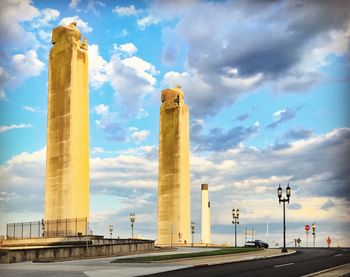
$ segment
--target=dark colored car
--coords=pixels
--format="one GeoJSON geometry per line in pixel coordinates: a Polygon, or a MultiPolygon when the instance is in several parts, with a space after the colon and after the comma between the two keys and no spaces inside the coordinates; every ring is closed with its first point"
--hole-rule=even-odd
{"type": "Polygon", "coordinates": [[[253,241],[248,241],[245,243],[245,247],[249,247],[262,248],[268,248],[269,246],[269,245],[261,240],[257,240],[253,241]]]}

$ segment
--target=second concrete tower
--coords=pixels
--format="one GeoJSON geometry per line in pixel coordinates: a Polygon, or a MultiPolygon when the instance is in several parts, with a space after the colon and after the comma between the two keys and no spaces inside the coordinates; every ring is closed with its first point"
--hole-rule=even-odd
{"type": "Polygon", "coordinates": [[[158,192],[158,228],[157,245],[165,245],[181,243],[190,243],[190,191],[189,144],[189,113],[188,108],[184,101],[184,93],[178,85],[176,88],[168,89],[163,90],[161,94],[160,122],[159,139],[159,159],[158,192]]]}

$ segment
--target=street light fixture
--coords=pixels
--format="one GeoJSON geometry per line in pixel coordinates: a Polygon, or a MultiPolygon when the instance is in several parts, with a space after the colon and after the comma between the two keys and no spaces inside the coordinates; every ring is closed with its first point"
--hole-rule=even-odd
{"type": "Polygon", "coordinates": [[[180,244],[182,241],[182,233],[180,232],[178,234],[180,244]]]}
{"type": "Polygon", "coordinates": [[[113,229],[113,225],[109,225],[108,230],[109,228],[110,238],[112,238],[113,229]]]}
{"type": "Polygon", "coordinates": [[[282,253],[286,253],[288,252],[286,246],[286,233],[285,214],[285,205],[286,201],[289,205],[289,202],[291,194],[291,189],[288,182],[288,185],[286,189],[286,196],[287,198],[282,197],[282,189],[279,183],[279,186],[277,190],[277,194],[279,199],[279,205],[282,201],[283,205],[283,244],[282,253]]]}
{"type": "Polygon", "coordinates": [[[314,222],[312,225],[313,242],[313,246],[315,249],[315,243],[316,229],[316,225],[314,222]]]}
{"type": "Polygon", "coordinates": [[[237,247],[237,224],[239,224],[239,220],[238,222],[239,216],[239,209],[235,210],[236,209],[232,209],[232,215],[233,219],[232,224],[236,225],[235,226],[235,247],[237,247]]]}
{"type": "Polygon", "coordinates": [[[132,233],[132,239],[134,236],[134,231],[133,231],[135,219],[135,213],[131,212],[130,214],[130,218],[132,233]]]}
{"type": "Polygon", "coordinates": [[[191,226],[192,238],[192,248],[194,243],[194,238],[195,224],[194,222],[191,222],[191,226]]]}

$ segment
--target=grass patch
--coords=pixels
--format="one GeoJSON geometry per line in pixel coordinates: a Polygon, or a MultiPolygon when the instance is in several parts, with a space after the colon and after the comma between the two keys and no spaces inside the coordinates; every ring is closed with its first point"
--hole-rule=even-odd
{"type": "Polygon", "coordinates": [[[211,251],[207,251],[192,253],[171,254],[165,255],[149,256],[129,258],[118,259],[112,262],[119,263],[142,263],[162,261],[178,259],[190,258],[203,257],[221,255],[241,253],[243,253],[262,250],[261,249],[253,248],[249,248],[244,247],[240,248],[224,248],[216,250],[211,251]]]}

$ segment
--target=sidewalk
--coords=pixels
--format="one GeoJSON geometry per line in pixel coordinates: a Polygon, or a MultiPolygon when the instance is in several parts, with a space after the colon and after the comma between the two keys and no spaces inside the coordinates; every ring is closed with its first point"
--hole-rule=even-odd
{"type": "MultiPolygon", "coordinates": [[[[77,276],[104,277],[112,276],[125,277],[138,276],[179,269],[188,268],[195,266],[235,262],[246,260],[263,259],[277,255],[281,255],[280,249],[270,249],[254,252],[224,255],[209,257],[203,257],[169,261],[146,263],[110,263],[119,258],[125,258],[126,256],[68,261],[49,263],[35,263],[27,262],[12,264],[0,264],[0,274],[2,277],[23,276],[34,276],[38,277],[45,276],[59,276],[63,271],[65,277],[77,276]]],[[[208,251],[217,249],[215,248],[180,248],[170,252],[154,253],[131,255],[135,257],[138,256],[173,254],[208,251]]]]}

